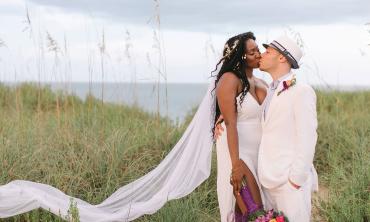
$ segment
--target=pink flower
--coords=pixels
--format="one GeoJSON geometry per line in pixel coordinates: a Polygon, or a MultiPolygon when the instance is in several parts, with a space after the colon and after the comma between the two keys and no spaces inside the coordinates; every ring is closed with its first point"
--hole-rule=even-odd
{"type": "Polygon", "coordinates": [[[266,220],[265,221],[265,216],[260,216],[254,221],[257,222],[265,222],[266,220]]]}
{"type": "Polygon", "coordinates": [[[285,222],[284,217],[285,216],[277,216],[276,219],[277,222],[285,222]]]}
{"type": "Polygon", "coordinates": [[[269,210],[265,216],[265,220],[269,221],[269,220],[273,219],[273,212],[274,212],[272,208],[271,210],[269,210]]]}

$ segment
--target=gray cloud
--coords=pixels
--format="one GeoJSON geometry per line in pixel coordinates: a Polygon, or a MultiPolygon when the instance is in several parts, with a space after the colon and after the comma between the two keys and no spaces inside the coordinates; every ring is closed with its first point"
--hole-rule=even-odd
{"type": "MultiPolygon", "coordinates": [[[[167,29],[172,29],[192,31],[208,31],[215,32],[220,31],[224,32],[235,28],[264,27],[279,25],[318,24],[326,24],[344,22],[356,23],[363,24],[370,21],[370,1],[364,0],[330,0],[322,1],[314,0],[310,1],[296,0],[265,0],[259,1],[237,0],[226,1],[214,0],[162,0],[160,3],[160,14],[163,27],[167,29]]],[[[130,24],[145,25],[150,18],[155,14],[154,0],[140,0],[136,1],[132,0],[75,0],[71,1],[55,0],[29,0],[38,5],[51,6],[59,8],[67,12],[79,12],[89,14],[98,17],[102,17],[130,24]]]]}

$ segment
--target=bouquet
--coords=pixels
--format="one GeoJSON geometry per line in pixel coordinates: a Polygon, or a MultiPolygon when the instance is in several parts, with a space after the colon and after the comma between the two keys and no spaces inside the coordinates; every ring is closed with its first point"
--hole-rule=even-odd
{"type": "Polygon", "coordinates": [[[240,195],[236,197],[236,201],[241,211],[239,212],[235,212],[234,218],[236,222],[288,222],[288,218],[280,211],[275,211],[272,209],[268,211],[264,210],[262,205],[259,205],[255,203],[246,182],[246,178],[243,177],[241,190],[240,191],[240,195]],[[247,212],[243,214],[242,212],[247,212]]]}
{"type": "Polygon", "coordinates": [[[275,211],[272,209],[268,211],[263,215],[260,215],[253,219],[249,221],[258,222],[289,222],[288,218],[280,211],[275,211]]]}

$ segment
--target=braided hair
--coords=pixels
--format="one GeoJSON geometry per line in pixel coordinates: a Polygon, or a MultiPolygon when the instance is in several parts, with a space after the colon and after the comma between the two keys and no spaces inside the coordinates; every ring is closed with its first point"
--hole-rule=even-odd
{"type": "MultiPolygon", "coordinates": [[[[241,106],[245,96],[248,92],[250,88],[250,85],[247,77],[245,71],[248,66],[246,62],[243,58],[246,50],[245,46],[245,42],[250,39],[257,40],[252,32],[247,32],[235,36],[229,39],[225,44],[223,52],[223,57],[220,59],[215,68],[211,73],[211,76],[217,70],[219,65],[222,63],[222,65],[216,77],[215,84],[213,91],[215,90],[220,79],[226,72],[230,72],[237,76],[241,80],[243,89],[241,93],[240,100],[239,102],[241,106]]],[[[215,126],[216,122],[221,114],[217,99],[215,95],[216,102],[215,105],[214,122],[212,130],[213,137],[215,132],[215,126]]],[[[237,102],[235,97],[235,106],[237,106],[237,102]]]]}

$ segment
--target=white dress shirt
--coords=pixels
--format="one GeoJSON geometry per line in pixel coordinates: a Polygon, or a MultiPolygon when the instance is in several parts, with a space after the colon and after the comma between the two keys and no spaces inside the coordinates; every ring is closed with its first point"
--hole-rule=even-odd
{"type": "Polygon", "coordinates": [[[264,107],[263,112],[264,118],[266,118],[266,117],[271,100],[275,92],[275,91],[279,85],[281,81],[291,74],[291,72],[288,73],[282,76],[278,79],[272,82],[269,87],[266,98],[265,98],[263,106],[264,107]]]}

